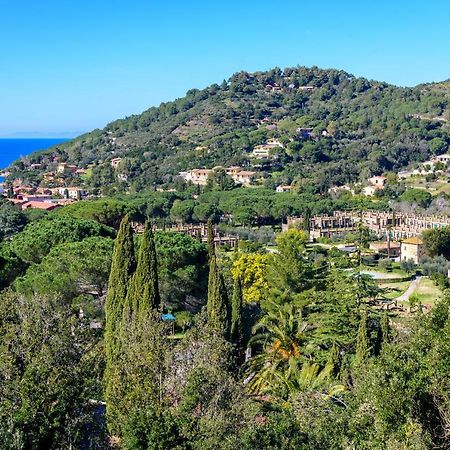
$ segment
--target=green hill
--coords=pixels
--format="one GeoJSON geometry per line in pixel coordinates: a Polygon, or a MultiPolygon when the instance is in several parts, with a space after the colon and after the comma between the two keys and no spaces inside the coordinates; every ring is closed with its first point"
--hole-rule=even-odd
{"type": "Polygon", "coordinates": [[[91,170],[78,182],[92,188],[108,185],[109,189],[134,191],[157,185],[170,185],[179,171],[200,167],[213,167],[217,165],[238,165],[263,170],[277,182],[291,182],[297,180],[313,185],[319,192],[332,185],[366,178],[371,175],[398,169],[427,159],[433,154],[447,151],[450,140],[450,85],[449,81],[405,88],[353,76],[343,71],[298,67],[252,73],[240,72],[220,84],[214,84],[202,90],[192,89],[182,98],[153,107],[143,113],[112,122],[102,130],[97,130],[16,163],[11,167],[12,177],[19,177],[31,184],[42,184],[42,173],[56,170],[57,162],[68,162],[91,170]],[[248,157],[254,146],[264,143],[274,137],[285,145],[277,150],[277,158],[269,162],[248,157]],[[112,170],[110,159],[121,156],[120,170],[112,170]],[[40,167],[30,170],[31,163],[41,163],[40,167]]]}

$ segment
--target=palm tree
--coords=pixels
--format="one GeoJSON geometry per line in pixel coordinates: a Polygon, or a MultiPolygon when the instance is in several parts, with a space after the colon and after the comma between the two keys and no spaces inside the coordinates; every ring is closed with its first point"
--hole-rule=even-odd
{"type": "Polygon", "coordinates": [[[249,344],[258,346],[262,351],[249,361],[249,378],[248,387],[251,392],[261,394],[277,391],[286,383],[281,380],[289,380],[298,373],[298,364],[301,359],[301,349],[306,337],[308,326],[307,322],[303,320],[301,309],[291,304],[287,304],[277,309],[273,308],[267,313],[253,329],[254,335],[249,344]]]}
{"type": "Polygon", "coordinates": [[[262,351],[250,360],[248,366],[246,383],[250,392],[259,395],[269,394],[285,398],[292,394],[308,390],[317,391],[330,398],[344,389],[340,384],[332,386],[334,365],[329,363],[323,367],[316,363],[312,363],[304,357],[302,350],[307,338],[309,327],[307,323],[303,318],[301,309],[291,304],[287,304],[278,309],[273,308],[266,314],[254,328],[254,337],[250,340],[250,344],[258,346],[262,351]]]}

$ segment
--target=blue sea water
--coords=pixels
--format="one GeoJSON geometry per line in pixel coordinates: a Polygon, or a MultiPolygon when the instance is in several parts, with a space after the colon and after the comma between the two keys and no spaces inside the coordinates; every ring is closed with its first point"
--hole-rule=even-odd
{"type": "Polygon", "coordinates": [[[14,161],[35,151],[39,150],[43,150],[68,140],[64,138],[55,138],[43,139],[45,138],[33,139],[29,138],[25,139],[4,139],[0,139],[0,170],[5,168],[14,161]]]}

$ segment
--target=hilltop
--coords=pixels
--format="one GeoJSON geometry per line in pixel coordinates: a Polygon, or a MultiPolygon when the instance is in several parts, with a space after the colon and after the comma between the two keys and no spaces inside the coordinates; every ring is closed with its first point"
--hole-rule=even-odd
{"type": "Polygon", "coordinates": [[[70,176],[62,182],[68,185],[75,183],[95,190],[108,185],[108,191],[138,190],[159,185],[169,186],[175,182],[179,172],[195,168],[211,168],[218,165],[229,166],[235,165],[257,171],[277,183],[299,183],[312,186],[320,193],[332,185],[353,182],[415,164],[447,151],[450,140],[450,82],[423,84],[410,89],[356,77],[344,71],[297,67],[255,73],[239,72],[220,84],[214,84],[202,90],[192,89],[182,98],[153,107],[142,113],[112,122],[102,130],[96,130],[71,141],[32,155],[12,165],[10,178],[20,178],[25,184],[51,186],[57,182],[48,173],[56,173],[58,164],[66,163],[79,169],[81,175],[77,178],[70,176]],[[263,147],[270,140],[277,143],[263,158],[251,154],[258,145],[263,147]]]}

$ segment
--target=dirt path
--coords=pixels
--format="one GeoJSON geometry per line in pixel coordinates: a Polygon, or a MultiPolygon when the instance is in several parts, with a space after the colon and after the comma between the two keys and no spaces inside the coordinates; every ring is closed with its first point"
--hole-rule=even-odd
{"type": "Polygon", "coordinates": [[[423,277],[419,276],[412,280],[408,288],[403,294],[398,297],[393,300],[395,301],[408,301],[410,297],[414,292],[417,288],[420,281],[423,277]]]}

